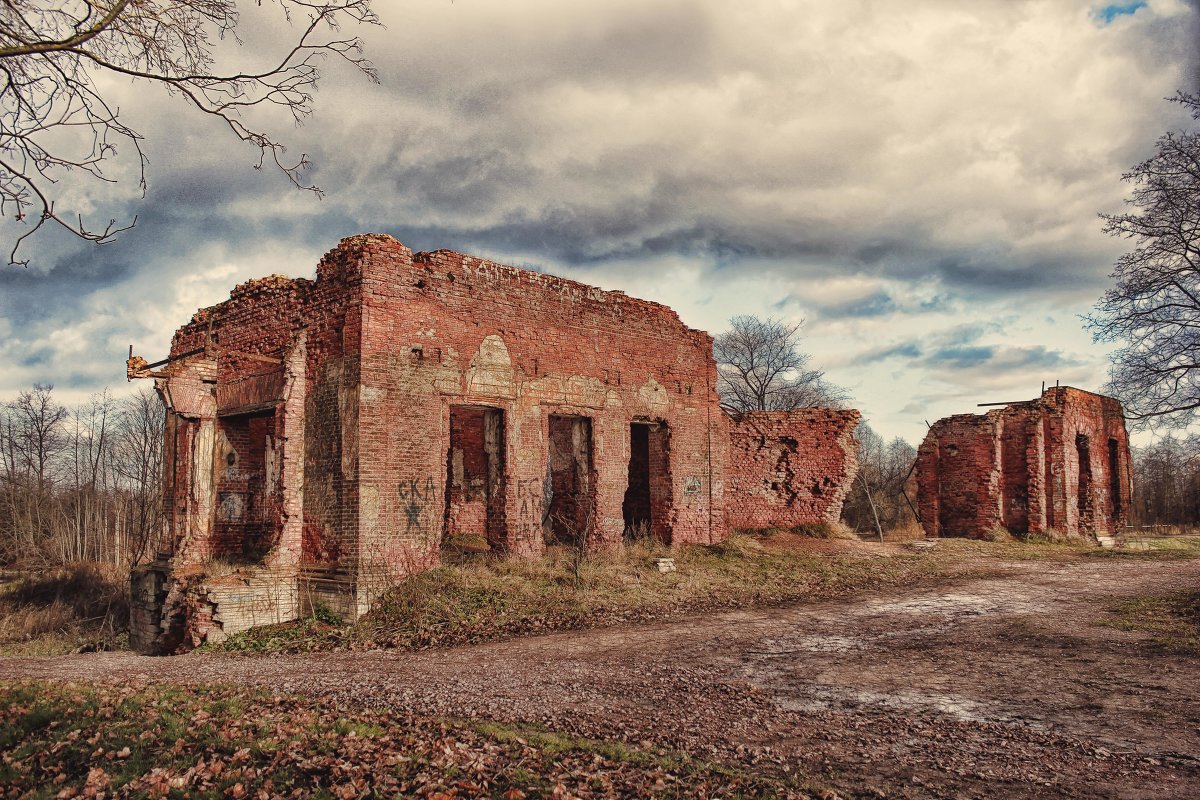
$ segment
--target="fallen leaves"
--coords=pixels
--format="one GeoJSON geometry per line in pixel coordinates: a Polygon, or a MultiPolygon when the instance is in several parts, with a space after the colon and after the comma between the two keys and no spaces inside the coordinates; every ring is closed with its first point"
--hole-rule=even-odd
{"type": "Polygon", "coordinates": [[[796,793],[785,785],[681,763],[669,770],[631,749],[629,758],[601,756],[587,740],[490,735],[467,724],[418,717],[389,710],[369,712],[242,688],[97,687],[69,692],[57,684],[31,683],[0,687],[0,730],[22,732],[10,741],[0,773],[0,797],[21,796],[40,787],[55,785],[58,798],[199,795],[243,800],[260,797],[329,795],[346,800],[375,796],[414,796],[437,800],[482,797],[522,800],[532,797],[558,798],[790,796],[796,793]]]}

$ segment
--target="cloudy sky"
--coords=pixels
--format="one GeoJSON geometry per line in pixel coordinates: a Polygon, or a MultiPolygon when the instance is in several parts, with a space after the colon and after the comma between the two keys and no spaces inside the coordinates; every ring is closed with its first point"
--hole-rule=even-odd
{"type": "MultiPolygon", "coordinates": [[[[691,325],[717,334],[736,313],[804,320],[805,346],[880,433],[919,442],[928,420],[975,410],[976,403],[1033,398],[1045,380],[1096,389],[1104,382],[1106,347],[1093,344],[1079,320],[1106,287],[1111,266],[1126,244],[1104,236],[1096,213],[1120,211],[1125,193],[1120,173],[1150,154],[1157,135],[1188,122],[1164,97],[1196,87],[1198,14],[1186,0],[1102,4],[1076,0],[655,0],[602,0],[574,5],[555,0],[396,0],[376,5],[386,29],[363,31],[382,83],[376,85],[333,65],[322,82],[313,118],[301,128],[278,126],[294,153],[310,153],[323,201],[290,188],[282,176],[252,169],[257,154],[155,87],[106,84],[125,120],[146,135],[149,189],[142,200],[129,182],[108,186],[65,180],[61,203],[101,221],[138,215],[137,228],[100,248],[49,233],[26,246],[30,267],[0,269],[0,399],[42,380],[71,403],[107,386],[123,393],[126,347],[152,359],[165,355],[172,331],[198,307],[220,301],[237,282],[272,273],[311,275],[317,259],[342,237],[366,231],[390,233],[416,250],[447,247],[668,303],[691,325]]],[[[252,34],[236,58],[254,62],[270,43],[252,34]]],[[[0,217],[0,244],[11,242],[24,223],[0,217]]]]}

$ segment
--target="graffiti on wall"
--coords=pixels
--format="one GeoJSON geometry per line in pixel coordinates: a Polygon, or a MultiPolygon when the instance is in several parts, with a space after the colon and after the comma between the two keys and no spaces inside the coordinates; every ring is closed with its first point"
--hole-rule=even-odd
{"type": "Polygon", "coordinates": [[[422,514],[427,504],[435,499],[436,491],[436,484],[430,475],[422,479],[418,478],[409,479],[400,481],[398,485],[398,496],[401,502],[406,518],[406,531],[422,528],[422,514]]]}

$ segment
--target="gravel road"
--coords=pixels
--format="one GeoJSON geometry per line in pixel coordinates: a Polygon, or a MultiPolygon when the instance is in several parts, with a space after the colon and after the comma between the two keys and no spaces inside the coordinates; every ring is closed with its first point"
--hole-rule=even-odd
{"type": "Polygon", "coordinates": [[[1200,587],[1200,560],[1159,561],[1084,557],[1069,561],[1002,562],[1002,576],[862,595],[852,599],[722,613],[655,624],[557,634],[500,643],[417,653],[386,651],[277,656],[201,654],[164,658],[108,653],[52,658],[0,658],[0,680],[27,678],[126,683],[233,683],[261,685],[361,707],[403,707],[421,714],[539,724],[564,732],[674,749],[753,771],[807,775],[813,784],[867,797],[1197,797],[1200,789],[1200,658],[1169,653],[1142,635],[1101,625],[1115,599],[1200,587]]]}

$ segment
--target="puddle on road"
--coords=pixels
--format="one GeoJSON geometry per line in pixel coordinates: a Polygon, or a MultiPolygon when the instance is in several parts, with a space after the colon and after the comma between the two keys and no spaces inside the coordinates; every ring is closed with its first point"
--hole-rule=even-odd
{"type": "Polygon", "coordinates": [[[953,695],[906,690],[895,692],[868,691],[845,687],[822,685],[810,685],[802,688],[803,696],[775,696],[776,705],[785,710],[807,712],[818,710],[838,710],[862,705],[877,706],[896,710],[934,712],[948,716],[960,721],[975,722],[1001,722],[1028,721],[992,708],[985,704],[963,697],[953,695]]]}
{"type": "Polygon", "coordinates": [[[806,652],[847,652],[864,649],[869,644],[868,639],[874,637],[867,637],[832,634],[810,634],[787,637],[786,639],[768,638],[762,639],[761,648],[754,650],[754,655],[765,656],[785,656],[799,651],[806,652]]]}
{"type": "Polygon", "coordinates": [[[955,594],[945,594],[897,600],[868,600],[863,607],[863,611],[867,613],[923,614],[978,615],[999,611],[1001,606],[995,600],[977,595],[955,594]]]}

